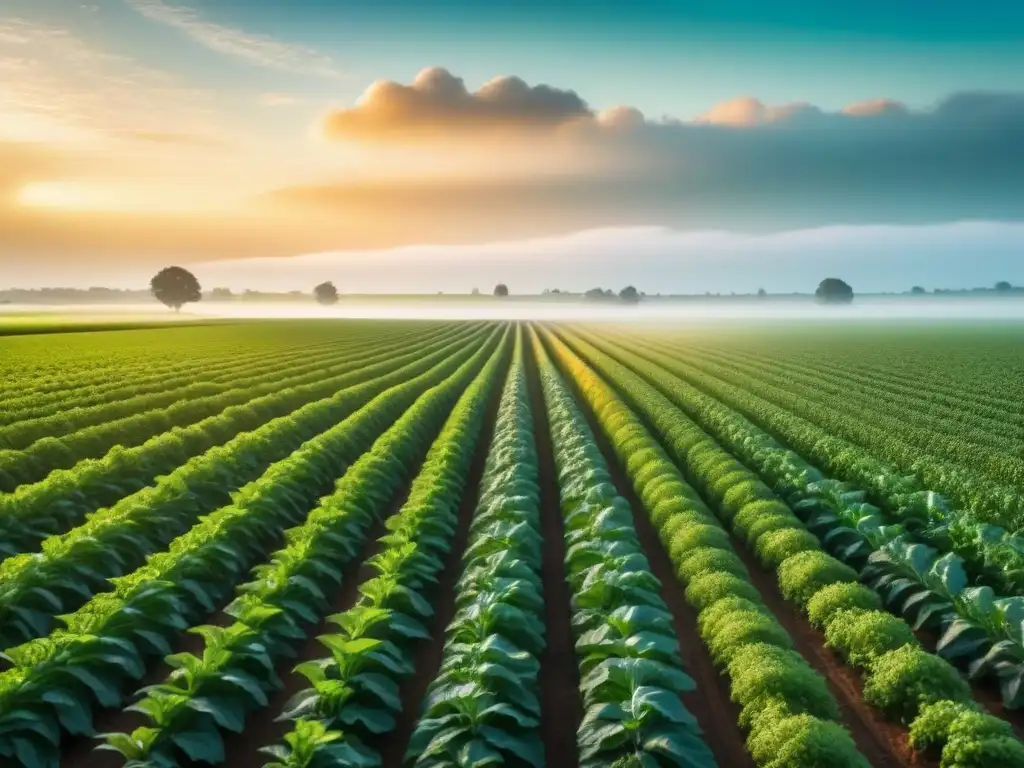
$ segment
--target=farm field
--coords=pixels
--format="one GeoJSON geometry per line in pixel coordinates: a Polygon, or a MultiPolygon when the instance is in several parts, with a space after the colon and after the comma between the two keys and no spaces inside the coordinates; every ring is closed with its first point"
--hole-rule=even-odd
{"type": "Polygon", "coordinates": [[[767,325],[760,330],[644,324],[391,320],[291,320],[144,327],[102,326],[0,337],[0,766],[265,766],[274,768],[496,766],[647,768],[678,766],[1024,768],[1024,325],[767,325]]]}

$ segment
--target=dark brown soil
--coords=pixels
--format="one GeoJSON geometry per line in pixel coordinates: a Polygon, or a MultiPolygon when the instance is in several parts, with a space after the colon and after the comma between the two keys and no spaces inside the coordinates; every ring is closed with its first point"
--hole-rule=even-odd
{"type": "Polygon", "coordinates": [[[431,639],[417,646],[414,658],[415,673],[401,684],[400,691],[402,709],[395,730],[368,744],[380,751],[383,768],[398,768],[403,765],[406,749],[419,718],[424,697],[429,686],[436,676],[442,663],[446,628],[454,616],[456,592],[455,585],[462,573],[462,559],[467,543],[470,525],[477,506],[484,467],[493,434],[505,376],[500,376],[489,403],[458,509],[458,521],[452,546],[444,558],[444,566],[435,587],[427,597],[435,607],[435,614],[429,628],[431,639]]]}
{"type": "Polygon", "coordinates": [[[565,570],[564,524],[562,519],[547,414],[534,356],[530,352],[527,356],[527,369],[539,466],[541,529],[543,543],[542,576],[546,631],[546,645],[540,660],[541,736],[545,751],[545,762],[549,768],[578,765],[576,736],[582,713],[577,662],[571,625],[570,595],[565,570]]]}
{"type": "Polygon", "coordinates": [[[704,734],[703,739],[714,755],[719,766],[731,768],[751,768],[755,764],[745,748],[745,736],[738,724],[739,708],[730,700],[728,680],[717,670],[698,632],[696,613],[685,599],[684,588],[677,578],[671,561],[608,440],[585,401],[577,396],[577,402],[585,415],[608,464],[618,493],[630,503],[639,540],[650,565],[651,570],[661,583],[661,596],[672,615],[686,672],[696,681],[697,689],[682,696],[684,704],[697,720],[704,734]]]}

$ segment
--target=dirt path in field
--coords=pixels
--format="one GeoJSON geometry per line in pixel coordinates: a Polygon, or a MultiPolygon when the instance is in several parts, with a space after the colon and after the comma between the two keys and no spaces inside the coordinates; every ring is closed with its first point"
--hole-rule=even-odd
{"type": "Polygon", "coordinates": [[[291,728],[291,722],[275,722],[290,697],[309,686],[308,680],[292,671],[297,664],[325,656],[328,650],[317,640],[318,636],[331,632],[335,627],[326,621],[326,617],[350,609],[358,599],[358,586],[376,573],[365,563],[382,549],[377,539],[385,533],[385,520],[400,510],[407,499],[411,485],[411,480],[397,492],[384,512],[372,525],[360,553],[344,569],[341,582],[330,597],[330,605],[314,628],[307,625],[308,633],[306,639],[299,642],[295,657],[282,660],[275,670],[284,687],[270,695],[268,704],[251,713],[246,720],[244,732],[237,734],[224,733],[226,764],[234,768],[259,768],[271,759],[258,751],[262,747],[278,743],[291,728]]]}
{"type": "Polygon", "coordinates": [[[547,415],[535,358],[528,350],[526,365],[539,466],[540,505],[543,547],[542,560],[542,578],[546,631],[546,645],[540,660],[541,732],[547,768],[570,767],[578,764],[576,735],[582,715],[578,670],[571,627],[570,595],[565,572],[564,526],[560,511],[559,496],[547,415]]]}
{"type": "Polygon", "coordinates": [[[661,583],[660,593],[673,617],[673,624],[679,643],[685,670],[696,682],[697,689],[682,696],[684,704],[697,720],[703,733],[703,739],[712,752],[719,766],[726,768],[753,768],[754,762],[745,748],[745,735],[738,724],[739,708],[730,700],[728,680],[716,668],[704,643],[698,633],[696,611],[685,601],[684,588],[676,576],[672,563],[618,459],[612,447],[590,409],[576,392],[578,405],[584,413],[610,469],[618,493],[630,503],[640,544],[649,562],[651,570],[661,583]]]}
{"type": "Polygon", "coordinates": [[[434,588],[426,597],[435,608],[435,614],[429,628],[431,640],[419,644],[414,653],[415,674],[400,685],[402,708],[395,730],[367,743],[380,752],[383,768],[398,768],[403,765],[407,746],[420,716],[422,703],[428,687],[437,674],[442,662],[446,629],[455,614],[455,586],[462,573],[462,559],[467,543],[470,525],[477,506],[484,467],[494,431],[495,422],[500,404],[504,380],[503,374],[495,386],[485,416],[458,510],[458,521],[452,546],[444,558],[444,567],[434,588]]]}

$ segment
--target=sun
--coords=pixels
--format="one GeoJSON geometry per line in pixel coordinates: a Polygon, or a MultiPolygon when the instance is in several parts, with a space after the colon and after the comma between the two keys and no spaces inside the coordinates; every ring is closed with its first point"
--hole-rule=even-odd
{"type": "Polygon", "coordinates": [[[36,208],[81,209],[90,209],[107,207],[102,205],[97,205],[98,201],[95,196],[90,194],[91,190],[73,182],[58,182],[36,182],[28,184],[21,188],[17,196],[18,203],[24,206],[36,208]]]}

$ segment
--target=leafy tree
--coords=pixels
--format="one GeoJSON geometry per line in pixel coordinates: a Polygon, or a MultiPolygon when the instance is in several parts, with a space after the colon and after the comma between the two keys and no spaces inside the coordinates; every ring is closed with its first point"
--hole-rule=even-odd
{"type": "Polygon", "coordinates": [[[150,286],[151,292],[156,299],[178,312],[184,304],[201,301],[202,295],[201,287],[195,276],[186,269],[176,266],[171,266],[162,270],[152,278],[150,286]]]}
{"type": "Polygon", "coordinates": [[[230,288],[222,287],[217,287],[212,290],[211,294],[211,298],[215,300],[229,300],[234,297],[230,288]]]}
{"type": "Polygon", "coordinates": [[[926,289],[921,286],[913,286],[911,290],[911,295],[922,295],[927,293],[926,289]]]}
{"type": "Polygon", "coordinates": [[[337,289],[332,282],[328,281],[317,285],[314,289],[314,294],[317,302],[323,305],[332,305],[337,303],[339,297],[337,289]]]}
{"type": "Polygon", "coordinates": [[[584,298],[590,300],[600,300],[605,298],[606,294],[604,290],[598,287],[587,290],[584,294],[584,298]]]}
{"type": "Polygon", "coordinates": [[[494,289],[494,296],[501,297],[507,297],[509,294],[509,290],[506,284],[497,284],[494,289]]]}
{"type": "Polygon", "coordinates": [[[619,296],[622,301],[633,304],[639,303],[641,296],[635,287],[630,285],[625,287],[619,292],[619,296]]]}
{"type": "Polygon", "coordinates": [[[479,288],[474,287],[473,289],[472,287],[471,294],[475,296],[476,296],[480,294],[479,288]]]}
{"type": "Polygon", "coordinates": [[[767,294],[766,290],[763,288],[759,288],[757,292],[757,296],[760,298],[764,298],[768,295],[767,294]]]}
{"type": "Polygon", "coordinates": [[[1001,292],[1010,292],[1013,288],[1012,284],[1007,281],[998,281],[995,286],[995,290],[1001,292]]]}
{"type": "Polygon", "coordinates": [[[837,278],[827,278],[819,284],[815,294],[818,300],[823,303],[832,304],[842,304],[851,303],[854,297],[854,293],[852,287],[842,280],[837,278]]]}

